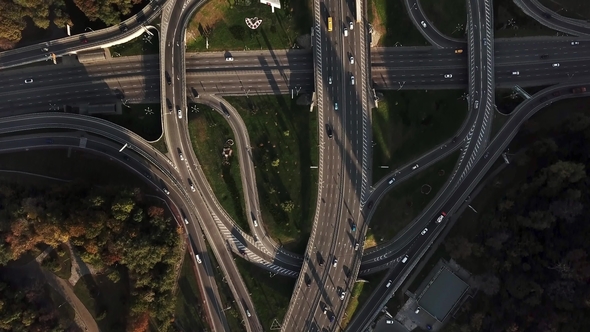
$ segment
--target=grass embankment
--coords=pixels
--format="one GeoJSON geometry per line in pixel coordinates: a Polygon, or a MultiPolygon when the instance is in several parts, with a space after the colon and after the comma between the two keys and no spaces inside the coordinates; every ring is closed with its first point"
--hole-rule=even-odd
{"type": "Polygon", "coordinates": [[[188,27],[187,36],[187,50],[192,51],[220,51],[270,49],[287,49],[293,46],[297,37],[304,34],[309,34],[312,26],[312,5],[311,1],[295,0],[289,0],[281,1],[283,9],[276,9],[273,14],[271,9],[257,1],[252,1],[246,5],[244,1],[232,0],[210,0],[198,10],[188,27]],[[258,18],[263,21],[258,28],[254,30],[249,28],[245,22],[245,18],[258,18]],[[206,48],[206,39],[208,35],[209,49],[206,48]]]}
{"type": "Polygon", "coordinates": [[[122,268],[118,270],[121,277],[119,281],[115,283],[110,280],[106,275],[86,275],[80,278],[74,287],[74,292],[95,319],[99,327],[103,331],[125,331],[126,325],[126,320],[130,297],[129,290],[129,281],[126,269],[122,268]]]}
{"type": "Polygon", "coordinates": [[[543,36],[555,36],[558,32],[546,27],[527,15],[511,0],[496,0],[493,2],[494,10],[495,38],[512,37],[543,36]]]}
{"type": "Polygon", "coordinates": [[[256,178],[264,224],[271,236],[290,250],[300,253],[304,252],[314,216],[317,191],[317,170],[309,168],[318,164],[318,127],[317,112],[309,112],[309,106],[298,106],[289,96],[259,96],[261,97],[241,98],[234,97],[226,99],[237,109],[244,120],[249,133],[251,149],[256,169],[256,178]]]}
{"type": "Polygon", "coordinates": [[[430,45],[413,24],[408,15],[405,7],[401,0],[368,0],[368,8],[367,12],[369,21],[373,26],[374,32],[373,39],[380,35],[378,46],[388,47],[399,46],[428,46],[430,45]]]}
{"type": "Polygon", "coordinates": [[[203,303],[203,295],[197,281],[195,274],[196,272],[193,263],[191,255],[189,250],[186,250],[181,273],[178,280],[178,287],[176,297],[175,324],[185,331],[202,331],[211,330],[207,321],[205,309],[203,303]]]}
{"type": "Polygon", "coordinates": [[[459,152],[455,152],[402,183],[393,188],[379,203],[371,220],[367,236],[369,238],[377,244],[391,240],[393,238],[413,220],[419,215],[419,214],[437,194],[445,183],[452,172],[455,166],[459,156],[459,152]],[[421,192],[430,189],[428,195],[421,192]],[[393,215],[391,211],[396,211],[393,215]]]}
{"type": "Polygon", "coordinates": [[[342,320],[341,324],[342,328],[345,328],[353,317],[356,310],[362,307],[362,306],[369,298],[373,292],[385,276],[387,274],[387,270],[385,270],[371,275],[367,277],[361,278],[365,281],[355,283],[351,292],[351,296],[345,311],[345,314],[342,320]]]}
{"type": "Polygon", "coordinates": [[[261,323],[265,331],[270,330],[271,325],[275,318],[278,322],[282,322],[285,314],[286,314],[291,296],[296,283],[296,279],[276,275],[272,277],[269,272],[249,263],[241,258],[237,258],[236,262],[245,284],[250,292],[252,300],[261,323]]]}
{"type": "Polygon", "coordinates": [[[421,7],[424,11],[430,24],[436,27],[436,29],[446,36],[459,39],[465,39],[465,25],[467,20],[466,3],[464,0],[421,0],[420,3],[421,7]]]}
{"type": "Polygon", "coordinates": [[[159,46],[158,35],[154,30],[149,30],[155,35],[151,36],[145,32],[143,35],[123,44],[113,46],[109,48],[112,57],[141,55],[158,54],[159,52],[159,46]]]}
{"type": "Polygon", "coordinates": [[[221,205],[237,224],[248,233],[249,226],[246,214],[237,150],[240,149],[236,145],[232,146],[232,153],[225,163],[222,153],[224,147],[228,139],[235,139],[232,130],[224,117],[216,111],[204,105],[199,104],[195,107],[189,107],[190,111],[188,115],[189,121],[189,132],[193,149],[203,171],[213,191],[221,205]]]}
{"type": "Polygon", "coordinates": [[[376,144],[373,149],[373,182],[377,182],[396,168],[410,162],[439,145],[451,140],[462,124],[467,114],[467,103],[462,99],[463,91],[457,90],[444,90],[440,91],[394,91],[384,92],[384,97],[379,103],[379,108],[373,110],[373,139],[376,144]],[[382,166],[390,166],[386,169],[380,168],[382,166]]]}
{"type": "Polygon", "coordinates": [[[160,104],[130,104],[129,107],[122,106],[122,114],[118,115],[104,115],[96,116],[112,122],[132,131],[148,141],[156,141],[162,134],[161,109],[160,104]]]}

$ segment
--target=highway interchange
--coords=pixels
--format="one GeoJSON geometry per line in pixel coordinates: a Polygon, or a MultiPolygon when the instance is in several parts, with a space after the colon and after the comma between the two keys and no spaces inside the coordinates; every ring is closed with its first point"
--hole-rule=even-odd
{"type": "MultiPolygon", "coordinates": [[[[219,331],[228,330],[205,246],[206,238],[227,280],[249,332],[262,330],[255,308],[233,260],[232,251],[258,265],[284,275],[297,276],[303,260],[301,256],[283,251],[265,234],[259,212],[253,165],[247,157],[249,152],[247,131],[236,110],[219,96],[232,95],[289,93],[296,88],[304,92],[315,91],[320,124],[321,152],[319,198],[316,219],[303,266],[282,328],[286,331],[337,329],[329,320],[340,320],[357,273],[365,274],[386,268],[397,286],[370,299],[357,317],[373,317],[398,285],[436,237],[445,224],[431,224],[442,210],[452,214],[506,147],[522,122],[542,107],[558,99],[571,97],[571,87],[586,84],[590,43],[570,44],[575,38],[537,38],[494,41],[492,47],[484,47],[482,36],[473,37],[478,41],[467,44],[448,39],[433,29],[424,29],[433,45],[447,48],[422,47],[372,49],[370,53],[365,41],[367,34],[365,26],[356,22],[355,12],[342,1],[316,1],[316,40],[320,46],[313,51],[231,52],[236,61],[228,63],[222,53],[184,54],[184,28],[201,1],[178,2],[170,0],[157,8],[146,7],[143,12],[148,21],[162,12],[161,62],[155,57],[120,58],[85,66],[62,64],[2,70],[2,110],[6,116],[49,110],[48,104],[64,105],[122,99],[133,101],[155,100],[162,104],[163,126],[169,153],[164,155],[156,151],[143,140],[127,130],[97,119],[69,114],[38,113],[0,119],[1,131],[9,133],[38,128],[68,128],[95,134],[87,148],[114,159],[142,175],[153,173],[149,180],[157,188],[170,190],[169,200],[178,206],[178,220],[188,219],[187,232],[191,240],[193,252],[202,254],[203,264],[197,264],[198,276],[207,298],[207,310],[212,329],[219,331]],[[418,162],[422,169],[462,147],[470,162],[458,164],[459,177],[454,177],[413,224],[404,231],[404,237],[364,254],[361,266],[362,250],[354,251],[354,243],[362,241],[371,212],[367,202],[376,203],[391,186],[382,178],[370,193],[366,186],[371,183],[369,162],[371,89],[424,89],[465,88],[473,84],[483,84],[495,80],[494,84],[468,91],[489,91],[487,100],[477,109],[470,98],[470,112],[455,141],[435,149],[397,171],[397,184],[416,173],[411,166],[418,162]],[[187,129],[187,98],[193,88],[198,91],[201,101],[226,115],[238,142],[243,185],[253,235],[240,230],[217,202],[192,150],[187,129]],[[494,87],[549,85],[563,83],[545,90],[522,103],[495,140],[487,144],[489,128],[483,129],[485,112],[492,110],[494,87]],[[483,56],[481,48],[491,50],[493,66],[468,66],[468,55],[483,56]],[[334,16],[336,31],[326,32],[326,15],[334,16]],[[427,223],[431,232],[427,237],[417,235],[427,223]],[[352,21],[354,26],[345,38],[341,30],[352,21]],[[123,156],[117,152],[124,143],[131,144],[123,156]],[[335,136],[328,139],[325,124],[329,124],[335,136]],[[398,262],[406,254],[413,258],[405,265],[398,262]],[[484,141],[469,139],[481,133],[484,141]],[[469,76],[475,70],[482,70],[480,76],[469,76]],[[493,158],[482,158],[485,149],[493,158]],[[461,55],[454,52],[457,48],[466,49],[461,55]],[[339,111],[334,111],[334,103],[340,103],[339,111]],[[32,77],[34,84],[22,83],[32,77]],[[312,288],[301,285],[311,281],[312,288]],[[168,100],[174,111],[168,112],[168,100]],[[318,219],[334,221],[318,223],[318,219]]],[[[102,45],[137,35],[143,28],[136,18],[128,19],[129,31],[123,33],[116,27],[87,36],[89,45],[81,45],[79,36],[51,42],[51,51],[61,56],[94,45],[102,45]]],[[[38,61],[39,45],[0,53],[0,69],[38,61]]],[[[38,135],[17,144],[11,139],[2,152],[18,150],[24,147],[43,148],[38,135]]],[[[62,133],[54,146],[77,145],[80,133],[62,133]]],[[[348,330],[356,331],[366,327],[370,320],[355,319],[348,330]]],[[[471,1],[476,13],[485,17],[485,1],[471,1]]],[[[418,26],[425,16],[418,9],[413,19],[418,26]]]]}

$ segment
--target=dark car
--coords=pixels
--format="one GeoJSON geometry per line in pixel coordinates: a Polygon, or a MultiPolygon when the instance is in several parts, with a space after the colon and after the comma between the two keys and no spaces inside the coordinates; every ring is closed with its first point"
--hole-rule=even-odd
{"type": "Polygon", "coordinates": [[[171,78],[169,74],[167,73],[169,72],[165,72],[165,74],[166,80],[168,85],[171,85],[171,78]]]}
{"type": "Polygon", "coordinates": [[[170,113],[172,112],[172,105],[171,101],[167,98],[166,97],[166,102],[169,114],[170,113]]]}
{"type": "Polygon", "coordinates": [[[54,139],[48,138],[46,140],[47,145],[48,144],[53,144],[54,141],[52,140],[54,139]]]}
{"type": "Polygon", "coordinates": [[[352,224],[351,228],[354,233],[356,230],[356,224],[352,224]]]}
{"type": "Polygon", "coordinates": [[[543,11],[542,15],[544,18],[549,19],[552,17],[551,14],[544,12],[543,11]]]}
{"type": "Polygon", "coordinates": [[[551,94],[554,96],[560,96],[560,92],[558,91],[556,91],[551,94]]]}
{"type": "Polygon", "coordinates": [[[125,24],[121,24],[119,27],[120,31],[123,32],[127,32],[128,30],[128,28],[125,24]]]}
{"type": "Polygon", "coordinates": [[[81,43],[87,43],[88,41],[89,40],[85,37],[82,37],[80,40],[81,43]]]}
{"type": "Polygon", "coordinates": [[[458,137],[455,137],[452,139],[452,143],[455,143],[457,141],[458,137]]]}
{"type": "Polygon", "coordinates": [[[332,128],[330,124],[326,124],[325,127],[326,125],[326,131],[327,135],[329,138],[333,138],[333,133],[332,128]]]}
{"type": "Polygon", "coordinates": [[[367,206],[369,210],[370,209],[373,207],[374,203],[373,201],[370,201],[367,206]]]}
{"type": "Polygon", "coordinates": [[[546,54],[544,54],[539,57],[542,59],[547,59],[548,57],[548,55],[546,54]]]}

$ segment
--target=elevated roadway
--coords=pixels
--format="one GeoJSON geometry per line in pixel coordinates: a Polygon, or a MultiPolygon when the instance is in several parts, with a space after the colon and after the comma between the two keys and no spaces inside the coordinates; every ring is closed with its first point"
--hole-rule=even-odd
{"type": "Polygon", "coordinates": [[[586,20],[575,19],[562,16],[555,12],[544,6],[537,0],[512,0],[526,15],[530,16],[540,23],[552,29],[575,36],[582,36],[586,37],[590,36],[590,22],[586,20]]]}

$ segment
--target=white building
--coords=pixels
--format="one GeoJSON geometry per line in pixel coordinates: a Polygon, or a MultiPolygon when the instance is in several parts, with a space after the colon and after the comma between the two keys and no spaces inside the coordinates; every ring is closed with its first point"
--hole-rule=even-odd
{"type": "Polygon", "coordinates": [[[260,4],[261,3],[271,6],[272,10],[273,14],[275,8],[280,9],[281,9],[281,7],[280,0],[260,0],[260,4]]]}

